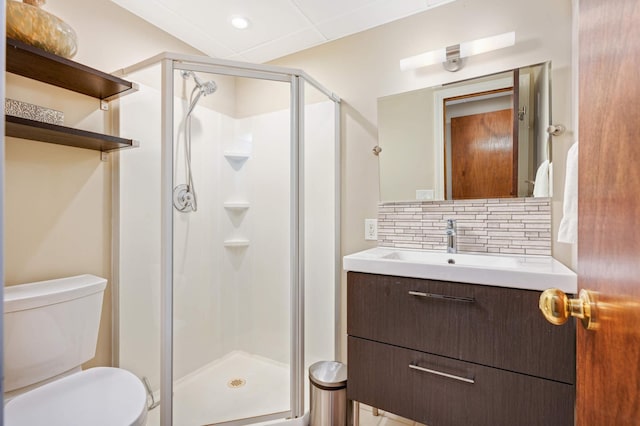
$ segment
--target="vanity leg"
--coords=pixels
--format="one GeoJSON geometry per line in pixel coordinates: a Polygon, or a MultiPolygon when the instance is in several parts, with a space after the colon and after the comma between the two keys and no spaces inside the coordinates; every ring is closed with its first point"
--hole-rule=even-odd
{"type": "Polygon", "coordinates": [[[360,403],[357,401],[353,401],[353,411],[352,416],[353,426],[359,426],[360,408],[360,403]]]}

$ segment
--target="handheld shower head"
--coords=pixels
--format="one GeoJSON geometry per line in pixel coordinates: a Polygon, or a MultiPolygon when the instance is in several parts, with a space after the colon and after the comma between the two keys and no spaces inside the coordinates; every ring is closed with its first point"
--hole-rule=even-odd
{"type": "Polygon", "coordinates": [[[206,96],[213,93],[217,90],[217,86],[215,82],[211,80],[207,81],[204,81],[198,77],[195,73],[193,73],[193,77],[197,87],[201,90],[202,94],[206,96]]]}
{"type": "Polygon", "coordinates": [[[183,70],[181,74],[184,79],[188,79],[189,77],[193,77],[196,86],[200,91],[202,95],[209,95],[213,93],[217,90],[217,86],[215,82],[211,80],[207,81],[203,81],[198,75],[191,71],[187,71],[183,70]]]}

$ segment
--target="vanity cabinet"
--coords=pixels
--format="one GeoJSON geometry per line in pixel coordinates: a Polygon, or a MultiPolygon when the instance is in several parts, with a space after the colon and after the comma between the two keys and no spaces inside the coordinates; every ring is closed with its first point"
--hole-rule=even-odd
{"type": "Polygon", "coordinates": [[[349,272],[347,296],[348,365],[348,398],[377,407],[431,426],[490,425],[573,425],[575,393],[575,327],[572,321],[561,327],[550,325],[538,311],[538,291],[349,272]]]}

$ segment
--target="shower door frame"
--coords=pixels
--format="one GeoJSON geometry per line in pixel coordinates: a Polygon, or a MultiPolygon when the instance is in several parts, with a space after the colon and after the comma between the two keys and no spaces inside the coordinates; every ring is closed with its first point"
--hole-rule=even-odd
{"type": "Polygon", "coordinates": [[[290,410],[222,423],[226,425],[241,425],[264,421],[288,418],[298,418],[304,416],[304,273],[304,110],[305,82],[310,84],[334,102],[334,156],[335,184],[334,287],[335,300],[334,315],[334,356],[337,360],[341,354],[339,326],[341,266],[340,213],[341,187],[341,99],[301,70],[289,68],[170,53],[162,53],[130,67],[120,70],[118,75],[125,75],[161,63],[161,109],[162,113],[161,184],[161,287],[160,422],[162,426],[171,426],[173,419],[173,218],[174,110],[174,73],[178,70],[184,70],[290,83],[290,138],[291,147],[290,176],[291,202],[290,245],[292,258],[291,267],[291,363],[290,410]]]}

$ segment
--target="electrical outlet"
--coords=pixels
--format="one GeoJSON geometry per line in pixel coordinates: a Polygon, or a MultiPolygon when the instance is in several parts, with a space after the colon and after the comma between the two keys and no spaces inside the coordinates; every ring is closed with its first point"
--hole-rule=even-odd
{"type": "Polygon", "coordinates": [[[377,224],[377,219],[365,219],[365,240],[376,240],[378,239],[377,224]]]}
{"type": "Polygon", "coordinates": [[[433,200],[434,198],[434,190],[416,190],[416,200],[433,200]]]}

